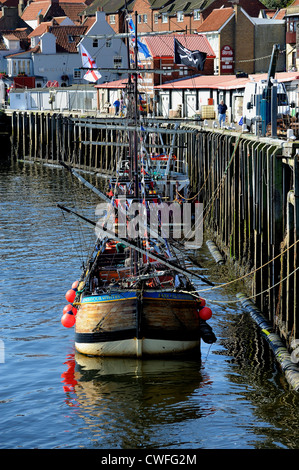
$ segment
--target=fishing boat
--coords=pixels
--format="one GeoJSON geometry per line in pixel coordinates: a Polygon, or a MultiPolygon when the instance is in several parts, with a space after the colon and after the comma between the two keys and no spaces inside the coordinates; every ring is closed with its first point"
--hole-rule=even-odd
{"type": "MultiPolygon", "coordinates": [[[[169,227],[175,228],[173,216],[168,225],[161,218],[160,209],[179,186],[180,190],[187,189],[188,177],[176,161],[172,152],[158,156],[144,152],[144,134],[139,145],[136,130],[140,128],[137,100],[137,73],[135,68],[128,83],[128,93],[131,106],[127,111],[129,152],[119,160],[115,175],[110,179],[106,194],[86,181],[80,173],[62,162],[63,166],[101,198],[107,204],[105,213],[97,223],[61,205],[61,209],[83,220],[96,230],[97,238],[92,252],[78,280],[66,294],[69,305],[65,307],[62,323],[66,326],[75,326],[75,347],[79,353],[92,356],[145,357],[170,356],[200,353],[201,340],[211,344],[217,340],[206,320],[211,317],[211,311],[205,304],[205,300],[199,297],[192,283],[192,276],[211,284],[206,278],[188,268],[194,261],[184,252],[169,234],[169,227]],[[137,219],[133,212],[137,206],[139,211],[137,219]],[[154,212],[157,216],[153,225],[151,217],[154,212]],[[157,179],[157,168],[161,173],[157,179]],[[167,163],[163,169],[161,163],[167,163]],[[172,177],[173,184],[168,184],[172,177]]],[[[135,40],[135,50],[138,44],[135,40]]]]}

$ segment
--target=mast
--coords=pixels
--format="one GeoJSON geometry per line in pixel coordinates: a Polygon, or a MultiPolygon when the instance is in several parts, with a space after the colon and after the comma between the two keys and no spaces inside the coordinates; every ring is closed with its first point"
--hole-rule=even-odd
{"type": "Polygon", "coordinates": [[[134,195],[137,200],[139,196],[139,189],[138,166],[138,146],[137,137],[138,139],[137,131],[138,107],[138,99],[137,78],[138,56],[137,33],[137,11],[135,11],[135,41],[134,50],[135,62],[134,85],[134,109],[135,113],[134,119],[135,123],[134,138],[134,195]]]}

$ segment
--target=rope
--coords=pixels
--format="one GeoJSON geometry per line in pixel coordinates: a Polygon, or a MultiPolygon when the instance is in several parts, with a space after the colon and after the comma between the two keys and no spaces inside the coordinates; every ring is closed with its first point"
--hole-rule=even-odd
{"type": "MultiPolygon", "coordinates": [[[[254,274],[275,260],[283,255],[293,247],[299,242],[299,240],[298,240],[293,243],[293,244],[270,260],[265,263],[261,266],[250,272],[238,278],[223,284],[200,290],[195,291],[198,292],[202,292],[219,288],[225,287],[235,282],[240,281],[249,276],[254,274]]],[[[260,295],[265,292],[274,287],[285,280],[288,276],[286,276],[286,278],[285,278],[280,281],[275,285],[256,295],[260,295]]],[[[293,274],[299,268],[296,268],[289,276],[293,274]]]]}
{"type": "MultiPolygon", "coordinates": [[[[247,297],[245,298],[249,300],[255,298],[263,294],[268,292],[279,285],[293,275],[299,268],[298,266],[293,272],[289,274],[283,279],[278,281],[277,283],[261,292],[257,294],[255,294],[249,297],[247,297]]],[[[226,303],[224,304],[232,303],[236,303],[240,302],[240,300],[230,301],[225,301],[209,300],[209,302],[214,303],[226,303]]]]}

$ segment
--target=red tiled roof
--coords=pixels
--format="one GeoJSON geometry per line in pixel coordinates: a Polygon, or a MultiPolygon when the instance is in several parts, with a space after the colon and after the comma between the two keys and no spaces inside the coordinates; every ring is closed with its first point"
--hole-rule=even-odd
{"type": "Polygon", "coordinates": [[[92,27],[95,22],[96,18],[94,17],[88,17],[83,21],[82,25],[86,26],[88,28],[87,31],[92,27]]]}
{"type": "MultiPolygon", "coordinates": [[[[220,89],[227,90],[231,89],[244,88],[246,83],[250,81],[253,77],[255,81],[267,79],[267,73],[263,74],[255,74],[242,78],[238,78],[234,75],[220,76],[198,76],[181,80],[178,80],[155,86],[156,89],[187,89],[191,88],[196,89],[220,89]]],[[[299,75],[298,72],[277,72],[275,78],[280,82],[285,82],[299,79],[299,75]]]]}
{"type": "Polygon", "coordinates": [[[86,3],[85,3],[81,0],[81,2],[71,2],[65,1],[61,2],[58,4],[53,4],[53,8],[57,7],[52,11],[52,7],[50,12],[52,16],[62,16],[62,13],[63,14],[69,18],[74,22],[78,22],[81,23],[81,19],[80,19],[79,15],[86,7],[86,3]],[[57,13],[54,12],[56,12],[56,8],[57,8],[57,13]]]}
{"type": "Polygon", "coordinates": [[[282,9],[281,8],[275,17],[275,19],[279,20],[282,19],[280,20],[284,19],[286,12],[286,8],[282,9]]]}
{"type": "Polygon", "coordinates": [[[52,26],[49,31],[56,36],[56,44],[57,52],[61,52],[78,53],[77,46],[81,39],[80,36],[85,34],[87,28],[84,26],[52,26]],[[69,42],[69,37],[73,37],[73,41],[69,42]]]}
{"type": "Polygon", "coordinates": [[[40,36],[44,33],[48,31],[49,27],[52,26],[52,22],[43,22],[37,26],[28,36],[28,38],[40,36]]]}
{"type": "Polygon", "coordinates": [[[121,79],[96,85],[95,84],[95,88],[98,88],[121,89],[125,88],[128,82],[128,78],[123,78],[125,79],[121,79]]]}
{"type": "Polygon", "coordinates": [[[208,41],[204,35],[192,34],[187,34],[181,35],[148,36],[142,38],[141,41],[145,41],[153,58],[158,57],[174,57],[174,36],[183,46],[192,51],[199,50],[199,51],[207,53],[207,57],[214,58],[215,54],[208,41]]]}
{"type": "Polygon", "coordinates": [[[39,14],[43,15],[44,18],[47,19],[47,15],[51,15],[51,18],[56,17],[66,16],[72,20],[77,22],[80,21],[79,14],[86,8],[86,4],[82,0],[68,1],[68,0],[61,2],[53,3],[49,0],[45,1],[33,1],[25,8],[23,13],[21,17],[24,21],[36,20],[39,14]]]}
{"type": "Polygon", "coordinates": [[[232,8],[221,8],[219,9],[213,10],[212,12],[203,22],[197,29],[198,32],[202,32],[217,31],[234,15],[234,9],[232,8]]]}
{"type": "Polygon", "coordinates": [[[37,19],[39,14],[45,15],[51,5],[51,1],[34,1],[27,5],[22,14],[21,17],[24,21],[33,20],[37,19]]]}

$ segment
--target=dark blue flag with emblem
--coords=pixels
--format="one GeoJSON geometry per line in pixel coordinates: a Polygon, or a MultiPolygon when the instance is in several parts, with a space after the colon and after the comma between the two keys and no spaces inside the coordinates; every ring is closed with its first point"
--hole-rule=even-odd
{"type": "Polygon", "coordinates": [[[177,64],[182,64],[190,67],[194,67],[201,71],[204,69],[204,65],[206,60],[207,54],[198,50],[191,51],[185,47],[174,37],[174,62],[177,64]]]}

